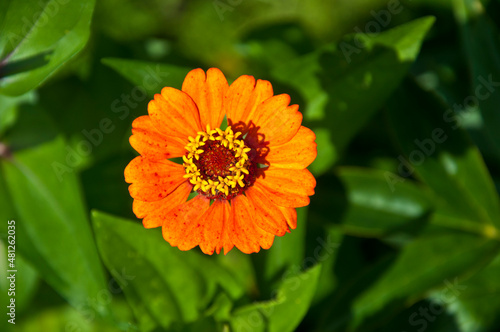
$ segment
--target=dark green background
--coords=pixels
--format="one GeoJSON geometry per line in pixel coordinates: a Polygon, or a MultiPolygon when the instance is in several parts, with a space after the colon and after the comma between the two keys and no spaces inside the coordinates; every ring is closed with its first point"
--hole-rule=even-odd
{"type": "Polygon", "coordinates": [[[191,1],[169,0],[0,0],[0,181],[1,259],[0,299],[3,309],[0,330],[17,331],[410,331],[451,332],[499,331],[500,322],[500,209],[498,196],[500,164],[500,1],[456,0],[367,0],[357,1],[239,0],[191,1]],[[275,93],[288,93],[304,114],[304,123],[317,134],[318,157],[310,167],[318,181],[310,206],[298,210],[298,229],[276,240],[271,249],[247,256],[234,249],[227,255],[204,256],[197,248],[183,253],[163,240],[159,229],[146,230],[134,216],[122,170],[136,154],[128,143],[132,120],[147,113],[147,102],[165,86],[180,88],[187,71],[198,68],[220,67],[230,82],[244,73],[272,81],[275,93]],[[7,221],[16,220],[16,326],[7,323],[7,221]]]}

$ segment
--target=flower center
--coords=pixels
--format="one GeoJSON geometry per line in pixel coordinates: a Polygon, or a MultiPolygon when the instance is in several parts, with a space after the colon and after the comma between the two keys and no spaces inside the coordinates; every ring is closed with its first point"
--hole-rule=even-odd
{"type": "Polygon", "coordinates": [[[255,179],[255,166],[249,158],[248,153],[251,149],[246,146],[243,139],[237,139],[241,136],[241,132],[233,132],[230,125],[225,131],[218,128],[211,130],[208,124],[206,132],[198,132],[196,138],[189,137],[189,142],[186,146],[187,153],[183,156],[184,166],[186,173],[184,177],[189,179],[190,183],[194,185],[193,190],[206,196],[211,199],[230,199],[242,193],[245,189],[252,185],[255,179]]]}

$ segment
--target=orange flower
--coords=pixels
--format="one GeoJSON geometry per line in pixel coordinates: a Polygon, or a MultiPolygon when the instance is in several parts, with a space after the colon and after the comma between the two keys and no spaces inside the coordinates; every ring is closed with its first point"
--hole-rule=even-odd
{"type": "Polygon", "coordinates": [[[315,133],[301,125],[302,117],[297,105],[289,106],[290,96],[283,94],[274,96],[270,82],[245,75],[240,77],[229,86],[220,69],[211,68],[206,73],[200,69],[192,70],[183,81],[182,91],[166,86],[148,105],[148,115],[134,119],[130,141],[132,147],[140,153],[125,169],[125,181],[130,183],[129,192],[134,199],[133,210],[136,216],[143,219],[144,228],[161,227],[164,239],[181,250],[188,250],[198,245],[205,254],[219,253],[223,247],[226,254],[235,246],[246,254],[270,248],[276,235],[281,236],[297,225],[295,208],[309,205],[309,196],[314,195],[315,179],[306,168],[316,157],[315,133]],[[219,129],[226,115],[229,127],[219,129]],[[168,159],[180,157],[183,161],[182,165],[168,159]],[[188,200],[190,193],[195,193],[194,197],[188,200]]]}

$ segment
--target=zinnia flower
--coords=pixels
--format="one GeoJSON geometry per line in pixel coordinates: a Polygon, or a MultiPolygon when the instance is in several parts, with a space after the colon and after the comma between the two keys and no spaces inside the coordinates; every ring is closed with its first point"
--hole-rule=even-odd
{"type": "Polygon", "coordinates": [[[229,86],[220,69],[212,68],[205,73],[202,69],[191,70],[183,81],[182,91],[169,87],[163,88],[148,105],[148,115],[133,120],[130,144],[140,155],[131,161],[125,170],[125,181],[130,183],[129,192],[134,199],[133,210],[136,216],[143,219],[144,228],[161,227],[164,239],[181,250],[188,250],[198,245],[205,254],[219,253],[223,247],[226,254],[235,246],[244,253],[258,252],[260,248],[269,249],[276,235],[281,236],[298,225],[295,208],[309,205],[309,196],[314,195],[315,179],[306,168],[315,158],[317,154],[314,132],[301,125],[302,117],[297,105],[290,105],[290,96],[283,94],[274,96],[270,82],[245,75],[240,77],[229,86]],[[227,128],[220,128],[225,116],[228,124],[227,128]],[[169,160],[173,158],[182,158],[182,163],[169,160]]]}

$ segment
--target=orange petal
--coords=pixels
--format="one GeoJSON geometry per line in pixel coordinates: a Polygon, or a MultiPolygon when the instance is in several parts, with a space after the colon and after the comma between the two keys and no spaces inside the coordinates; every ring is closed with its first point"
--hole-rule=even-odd
{"type": "Polygon", "coordinates": [[[255,81],[254,77],[246,75],[241,76],[233,82],[227,91],[224,101],[224,110],[227,115],[229,124],[241,130],[239,123],[246,126],[250,122],[257,107],[259,105],[265,100],[273,96],[273,90],[270,82],[263,80],[259,80],[255,81]]]}
{"type": "Polygon", "coordinates": [[[194,101],[198,108],[200,116],[202,128],[205,128],[208,123],[212,129],[219,128],[224,117],[224,113],[222,107],[224,96],[228,88],[228,84],[226,79],[222,72],[216,68],[211,68],[208,70],[206,75],[202,69],[198,68],[191,71],[187,74],[182,86],[182,91],[186,92],[194,101]]]}
{"type": "Polygon", "coordinates": [[[229,233],[229,237],[236,247],[243,252],[248,254],[255,252],[259,252],[261,247],[268,250],[272,245],[274,239],[274,235],[263,230],[254,223],[254,212],[251,204],[245,196],[240,195],[231,200],[231,212],[228,221],[228,225],[227,229],[229,233]]]}
{"type": "Polygon", "coordinates": [[[148,202],[138,200],[134,200],[133,205],[133,211],[138,218],[143,218],[143,226],[146,228],[154,228],[162,225],[169,211],[186,201],[192,189],[192,185],[188,182],[183,182],[178,188],[173,191],[166,197],[158,201],[148,202]]]}
{"type": "Polygon", "coordinates": [[[280,209],[265,196],[261,190],[260,190],[254,186],[247,189],[245,193],[250,202],[253,209],[255,218],[254,221],[259,227],[268,232],[278,236],[283,236],[287,231],[289,232],[287,221],[280,209]]]}
{"type": "Polygon", "coordinates": [[[314,133],[308,128],[301,126],[296,135],[289,141],[287,143],[269,148],[269,152],[258,161],[263,164],[269,164],[275,167],[294,169],[303,169],[310,165],[313,162],[317,155],[317,144],[314,142],[316,137],[314,133]]]}
{"type": "Polygon", "coordinates": [[[172,162],[168,160],[158,161],[153,161],[140,156],[135,158],[129,163],[125,169],[125,181],[133,184],[129,186],[129,192],[133,198],[143,201],[157,201],[167,196],[181,184],[187,180],[183,176],[185,173],[183,166],[172,162]]]}
{"type": "Polygon", "coordinates": [[[296,229],[297,225],[297,213],[295,208],[284,207],[278,206],[279,210],[280,209],[284,216],[287,222],[288,226],[292,229],[296,229]]]}
{"type": "Polygon", "coordinates": [[[155,160],[161,160],[171,158],[180,157],[186,153],[185,146],[188,141],[177,137],[167,136],[159,132],[154,126],[149,116],[141,116],[135,119],[132,124],[132,131],[133,135],[129,139],[131,146],[143,156],[155,160]]]}
{"type": "Polygon", "coordinates": [[[201,229],[203,239],[199,245],[202,251],[206,254],[213,254],[214,249],[218,255],[223,245],[223,230],[229,216],[229,203],[225,200],[214,200],[213,204],[210,207],[203,215],[200,220],[204,220],[201,229]]]}
{"type": "Polygon", "coordinates": [[[225,255],[234,247],[234,243],[231,239],[231,235],[234,231],[234,223],[233,218],[230,213],[231,213],[231,206],[229,206],[229,214],[225,220],[224,226],[222,234],[222,238],[221,245],[223,246],[224,250],[224,255],[225,255]]]}
{"type": "MultiPolygon", "coordinates": [[[[266,142],[270,147],[283,144],[291,140],[297,133],[301,125],[302,119],[302,115],[298,110],[298,105],[294,105],[288,106],[290,102],[290,97],[285,94],[274,96],[266,100],[258,106],[253,116],[256,127],[256,132],[259,137],[259,143],[266,142]]],[[[256,139],[255,134],[249,135],[249,140],[251,141],[256,139]]]]}
{"type": "Polygon", "coordinates": [[[272,202],[280,206],[287,207],[298,207],[307,206],[309,203],[309,196],[313,195],[316,181],[313,175],[306,169],[301,170],[285,169],[269,167],[263,171],[263,175],[257,178],[254,184],[266,194],[272,202]]]}
{"type": "Polygon", "coordinates": [[[189,250],[201,243],[203,234],[200,230],[205,221],[201,219],[201,217],[209,207],[210,200],[202,195],[198,195],[192,199],[176,207],[169,212],[165,218],[162,229],[162,233],[165,240],[173,246],[177,246],[181,250],[189,250]]]}
{"type": "Polygon", "coordinates": [[[224,221],[224,226],[222,230],[221,246],[224,248],[224,255],[226,255],[234,246],[234,242],[232,238],[235,237],[233,210],[233,201],[231,201],[231,203],[228,207],[228,209],[226,217],[224,221]]]}
{"type": "Polygon", "coordinates": [[[148,103],[148,111],[155,127],[165,135],[179,137],[185,139],[189,136],[196,136],[198,131],[202,129],[198,110],[196,105],[192,98],[182,91],[169,87],[162,88],[161,94],[155,94],[154,99],[148,103]]]}

